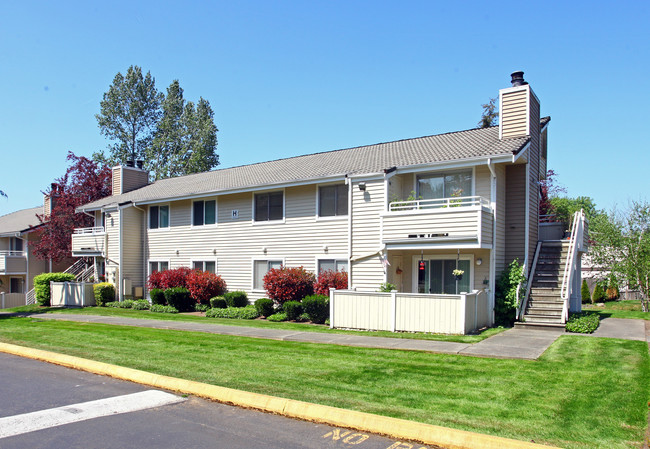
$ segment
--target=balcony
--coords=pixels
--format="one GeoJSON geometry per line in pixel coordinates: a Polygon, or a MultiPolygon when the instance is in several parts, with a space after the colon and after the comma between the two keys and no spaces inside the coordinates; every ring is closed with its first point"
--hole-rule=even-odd
{"type": "Polygon", "coordinates": [[[0,274],[6,275],[13,274],[26,274],[27,268],[27,257],[25,251],[12,251],[4,250],[0,252],[0,274]]]}
{"type": "Polygon", "coordinates": [[[493,213],[488,200],[482,197],[472,196],[406,201],[396,201],[389,204],[388,211],[382,214],[382,242],[388,249],[418,249],[455,247],[478,248],[491,248],[492,244],[493,222],[493,213]]]}
{"type": "Polygon", "coordinates": [[[94,227],[92,228],[81,228],[75,229],[72,235],[72,255],[75,257],[100,256],[105,256],[106,238],[106,233],[103,227],[94,227]]]}

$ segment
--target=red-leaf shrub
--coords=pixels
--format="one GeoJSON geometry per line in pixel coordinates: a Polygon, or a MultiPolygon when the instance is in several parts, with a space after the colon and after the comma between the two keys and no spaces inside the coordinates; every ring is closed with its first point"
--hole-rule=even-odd
{"type": "Polygon", "coordinates": [[[188,288],[187,281],[188,276],[194,271],[187,267],[179,267],[179,268],[161,271],[154,271],[149,277],[147,285],[149,290],[157,288],[160,289],[165,289],[179,287],[188,288]]]}
{"type": "Polygon", "coordinates": [[[298,268],[282,267],[278,269],[270,269],[263,279],[264,287],[267,293],[268,297],[280,304],[291,300],[300,301],[307,296],[313,294],[313,291],[315,278],[314,274],[306,270],[302,266],[298,268]]]}
{"type": "Polygon", "coordinates": [[[191,296],[197,303],[204,304],[209,304],[210,298],[223,295],[226,290],[226,282],[218,275],[207,271],[193,270],[187,277],[187,288],[189,289],[191,296]]]}
{"type": "Polygon", "coordinates": [[[348,289],[348,276],[347,272],[343,271],[324,270],[319,273],[318,279],[314,285],[314,294],[329,296],[329,288],[344,289],[348,289]]]}

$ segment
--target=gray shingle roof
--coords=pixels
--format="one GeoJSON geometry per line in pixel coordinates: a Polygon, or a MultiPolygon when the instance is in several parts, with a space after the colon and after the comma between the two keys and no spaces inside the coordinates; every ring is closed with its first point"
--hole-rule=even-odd
{"type": "Polygon", "coordinates": [[[21,210],[1,216],[0,217],[0,235],[11,234],[27,230],[31,227],[35,227],[41,224],[39,220],[36,216],[36,214],[43,214],[43,206],[21,210]]]}
{"type": "MultiPolygon", "coordinates": [[[[530,141],[525,137],[502,140],[498,138],[498,126],[488,128],[468,130],[339,150],[306,155],[160,180],[136,190],[119,195],[107,197],[81,207],[87,210],[128,202],[143,202],[185,197],[253,187],[313,180],[336,176],[382,173],[385,169],[432,163],[439,163],[516,154],[530,141]]],[[[542,126],[550,120],[546,118],[541,121],[542,126]]]]}

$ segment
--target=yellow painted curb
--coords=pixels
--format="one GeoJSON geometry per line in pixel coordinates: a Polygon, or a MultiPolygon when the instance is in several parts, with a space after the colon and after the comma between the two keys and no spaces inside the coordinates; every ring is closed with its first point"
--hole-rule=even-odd
{"type": "Polygon", "coordinates": [[[106,375],[116,378],[164,389],[197,396],[228,404],[255,409],[299,419],[389,436],[399,439],[416,441],[452,449],[560,449],[544,445],[448,428],[405,420],[271,396],[243,391],[160,375],[62,354],[4,343],[0,343],[0,352],[6,353],[51,363],[97,374],[106,375]]]}

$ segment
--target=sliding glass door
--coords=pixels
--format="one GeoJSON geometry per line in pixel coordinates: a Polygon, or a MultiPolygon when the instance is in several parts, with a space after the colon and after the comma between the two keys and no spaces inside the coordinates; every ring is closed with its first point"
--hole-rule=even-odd
{"type": "Polygon", "coordinates": [[[415,265],[418,271],[418,293],[445,294],[458,294],[470,291],[470,282],[471,274],[470,272],[471,264],[470,260],[442,259],[432,259],[420,261],[415,265]],[[465,271],[461,279],[457,280],[453,273],[456,268],[465,271]]]}

